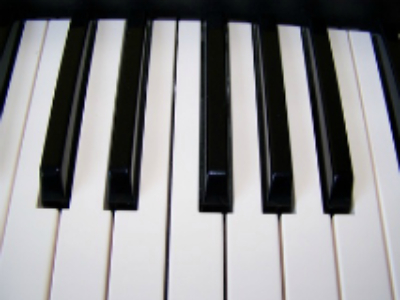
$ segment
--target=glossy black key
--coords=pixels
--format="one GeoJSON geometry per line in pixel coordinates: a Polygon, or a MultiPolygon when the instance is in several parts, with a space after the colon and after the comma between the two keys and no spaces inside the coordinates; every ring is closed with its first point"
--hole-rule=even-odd
{"type": "Polygon", "coordinates": [[[227,45],[227,26],[222,22],[214,21],[202,24],[202,49],[201,122],[200,161],[200,211],[207,212],[232,212],[231,177],[231,142],[229,85],[228,78],[229,78],[227,45]]]}
{"type": "Polygon", "coordinates": [[[293,209],[293,181],[292,166],[285,93],[281,60],[278,32],[277,26],[261,25],[253,25],[253,33],[256,81],[259,133],[261,169],[263,200],[263,212],[291,212],[293,209]]]}
{"type": "Polygon", "coordinates": [[[372,34],[376,58],[383,88],[392,131],[392,134],[396,150],[398,163],[400,167],[400,41],[398,33],[388,30],[381,34],[372,34]]]}
{"type": "Polygon", "coordinates": [[[73,179],[78,142],[80,131],[80,126],[83,110],[90,65],[97,23],[94,21],[89,21],[73,20],[70,25],[58,76],[48,128],[42,159],[40,170],[41,188],[41,202],[44,207],[64,208],[69,207],[69,203],[73,179]]]}
{"type": "Polygon", "coordinates": [[[24,21],[16,21],[11,24],[7,24],[0,27],[0,117],[2,114],[4,105],[9,85],[12,72],[14,65],[20,42],[24,26],[24,21]]]}
{"type": "Polygon", "coordinates": [[[316,140],[324,209],[326,213],[346,213],[350,211],[352,203],[353,174],[345,125],[335,68],[328,35],[327,30],[323,28],[317,28],[313,30],[304,28],[302,31],[303,42],[306,59],[306,64],[311,101],[312,111],[316,140]]]}
{"type": "Polygon", "coordinates": [[[0,57],[2,57],[2,54],[5,47],[10,30],[11,29],[10,26],[9,22],[5,22],[0,24],[0,53],[1,53],[0,57]]]}
{"type": "Polygon", "coordinates": [[[107,183],[107,201],[106,206],[110,209],[137,209],[138,204],[137,200],[140,178],[140,172],[144,118],[147,79],[149,56],[151,24],[137,19],[128,22],[125,29],[125,36],[121,61],[118,82],[110,158],[109,163],[107,183]]]}

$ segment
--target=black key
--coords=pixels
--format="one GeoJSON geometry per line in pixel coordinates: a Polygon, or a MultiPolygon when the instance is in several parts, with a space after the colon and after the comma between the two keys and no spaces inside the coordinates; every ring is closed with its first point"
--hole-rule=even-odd
{"type": "Polygon", "coordinates": [[[146,90],[149,56],[151,24],[135,19],[135,21],[129,21],[125,29],[125,37],[120,67],[116,99],[116,109],[115,109],[113,130],[107,182],[107,201],[106,206],[111,209],[129,209],[136,210],[138,205],[138,194],[140,179],[140,171],[144,122],[144,115],[146,99],[146,90]]]}
{"type": "Polygon", "coordinates": [[[261,25],[259,26],[253,26],[253,34],[255,61],[255,69],[257,93],[258,118],[259,130],[262,187],[263,195],[263,212],[289,212],[293,210],[293,180],[291,156],[285,93],[283,78],[278,32],[276,26],[261,25]]]}
{"type": "Polygon", "coordinates": [[[0,26],[0,53],[1,53],[0,57],[2,57],[2,54],[6,44],[9,33],[11,29],[11,24],[5,23],[1,23],[0,26]]]}
{"type": "Polygon", "coordinates": [[[0,27],[0,117],[2,114],[4,105],[9,85],[12,72],[14,65],[20,42],[24,25],[24,21],[16,21],[9,25],[5,25],[0,27]]]}
{"type": "Polygon", "coordinates": [[[326,29],[318,28],[312,30],[304,28],[302,32],[311,101],[315,135],[316,139],[321,182],[324,209],[326,213],[345,213],[350,211],[352,203],[353,174],[342,108],[337,79],[328,35],[326,29]]]}
{"type": "Polygon", "coordinates": [[[392,134],[396,150],[398,163],[400,168],[400,42],[398,34],[395,32],[388,31],[383,34],[372,34],[376,58],[379,70],[384,93],[392,131],[392,134]]]}
{"type": "Polygon", "coordinates": [[[231,139],[230,116],[230,101],[228,75],[229,77],[228,64],[227,41],[228,37],[226,24],[216,21],[202,24],[202,60],[201,129],[200,154],[200,211],[205,212],[232,212],[231,177],[231,139]]]}
{"type": "Polygon", "coordinates": [[[44,149],[40,170],[41,188],[41,202],[44,207],[65,208],[69,207],[69,203],[73,178],[82,115],[92,53],[97,25],[95,21],[87,21],[73,20],[70,25],[57,81],[44,149]]]}

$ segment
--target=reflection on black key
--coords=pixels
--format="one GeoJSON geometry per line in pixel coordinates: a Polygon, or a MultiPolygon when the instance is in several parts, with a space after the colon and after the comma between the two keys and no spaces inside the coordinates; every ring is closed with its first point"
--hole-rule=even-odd
{"type": "Polygon", "coordinates": [[[389,115],[393,138],[396,150],[398,162],[400,167],[400,41],[397,33],[389,31],[382,35],[378,34],[373,34],[373,43],[381,79],[386,101],[387,110],[389,115]]]}
{"type": "Polygon", "coordinates": [[[41,202],[44,207],[64,208],[69,207],[69,203],[77,149],[82,115],[92,53],[97,23],[94,21],[87,21],[75,20],[71,22],[57,81],[44,149],[40,171],[41,187],[41,202]]]}
{"type": "Polygon", "coordinates": [[[207,212],[232,212],[231,182],[231,145],[230,122],[230,102],[228,76],[227,29],[226,24],[217,21],[202,23],[202,83],[201,126],[200,159],[200,211],[207,212]]]}
{"type": "Polygon", "coordinates": [[[289,136],[285,95],[279,42],[278,31],[276,26],[261,25],[253,27],[253,37],[254,43],[256,80],[260,150],[262,184],[263,196],[263,208],[264,212],[290,212],[293,208],[293,192],[292,183],[293,179],[289,136]]]}
{"type": "Polygon", "coordinates": [[[107,182],[107,201],[106,206],[111,209],[137,209],[138,204],[137,200],[140,178],[140,172],[144,116],[148,67],[149,55],[151,25],[139,20],[130,20],[127,25],[125,31],[125,37],[120,67],[119,78],[116,99],[116,106],[115,110],[111,149],[107,182]]]}
{"type": "Polygon", "coordinates": [[[4,105],[9,85],[10,80],[16,57],[16,56],[21,38],[24,25],[24,21],[16,21],[11,24],[2,26],[0,26],[0,117],[2,114],[4,105]]]}
{"type": "Polygon", "coordinates": [[[353,182],[353,175],[348,144],[337,79],[331,51],[329,39],[326,29],[320,29],[318,28],[312,31],[309,29],[303,29],[302,34],[305,54],[313,117],[317,146],[318,157],[320,172],[322,193],[324,204],[324,209],[326,213],[345,213],[350,211],[351,207],[351,203],[353,182]]]}

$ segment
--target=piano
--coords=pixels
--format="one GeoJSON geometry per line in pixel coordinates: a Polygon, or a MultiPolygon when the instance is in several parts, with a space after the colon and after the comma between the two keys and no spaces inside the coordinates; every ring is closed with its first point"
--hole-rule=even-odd
{"type": "Polygon", "coordinates": [[[0,300],[86,299],[164,299],[233,300],[238,299],[307,300],[400,299],[400,3],[390,0],[305,1],[301,0],[272,1],[268,0],[215,1],[195,0],[149,1],[1,0],[0,9],[0,300]]]}

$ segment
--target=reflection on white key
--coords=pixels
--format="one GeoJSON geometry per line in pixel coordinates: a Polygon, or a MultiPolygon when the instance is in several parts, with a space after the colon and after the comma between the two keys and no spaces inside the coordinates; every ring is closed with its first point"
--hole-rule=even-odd
{"type": "Polygon", "coordinates": [[[106,298],[107,292],[109,251],[111,240],[112,212],[103,209],[104,203],[105,186],[115,98],[124,28],[124,21],[99,21],[94,48],[83,117],[71,200],[70,209],[62,210],[60,218],[60,225],[56,249],[51,295],[51,299],[89,299],[93,300],[106,298]]]}
{"type": "Polygon", "coordinates": [[[255,84],[251,25],[236,24],[232,23],[229,26],[229,38],[231,81],[231,96],[233,151],[233,166],[234,208],[233,213],[226,216],[227,236],[227,269],[228,299],[282,299],[280,252],[278,221],[277,215],[262,213],[261,189],[258,139],[255,84]]]}
{"type": "Polygon", "coordinates": [[[170,248],[168,284],[168,300],[178,299],[223,300],[223,221],[222,214],[199,212],[199,152],[200,110],[200,74],[201,42],[201,22],[180,22],[179,27],[177,59],[177,76],[175,105],[172,184],[170,226],[170,248]]]}
{"type": "Polygon", "coordinates": [[[15,172],[17,167],[21,144],[31,97],[32,90],[35,82],[44,36],[43,28],[38,28],[27,22],[25,27],[15,63],[11,79],[3,113],[0,119],[0,249],[1,249],[11,194],[14,181],[15,172]]]}
{"type": "Polygon", "coordinates": [[[317,299],[339,299],[339,292],[337,284],[334,253],[333,238],[330,216],[323,213],[320,184],[309,94],[307,82],[302,42],[299,28],[291,27],[280,27],[279,31],[287,104],[290,138],[294,177],[295,213],[290,215],[285,214],[281,217],[283,252],[284,256],[285,292],[287,300],[298,299],[306,300],[317,299]]]}
{"type": "MultiPolygon", "coordinates": [[[[49,23],[31,103],[22,145],[20,158],[15,181],[0,260],[0,299],[5,300],[22,300],[26,299],[37,300],[48,299],[49,288],[51,280],[54,247],[58,225],[58,211],[54,209],[46,209],[38,208],[39,186],[39,170],[55,86],[69,23],[65,21],[55,21],[49,23]]],[[[46,30],[46,22],[28,22],[27,27],[40,45],[46,30]]],[[[41,46],[37,45],[34,50],[39,52],[41,46]]]]}
{"type": "MultiPolygon", "coordinates": [[[[363,145],[363,150],[367,149],[369,140],[368,166],[370,166],[369,172],[370,176],[369,181],[363,184],[362,193],[366,193],[366,186],[373,186],[375,178],[376,190],[371,191],[374,195],[373,213],[364,208],[369,220],[373,216],[379,223],[379,217],[374,215],[381,211],[380,221],[383,225],[386,247],[380,247],[379,251],[373,251],[371,245],[369,259],[365,258],[365,263],[371,268],[369,276],[374,279],[373,284],[369,283],[370,294],[369,299],[390,299],[390,293],[387,280],[388,272],[391,272],[393,295],[395,299],[400,299],[400,189],[400,175],[387,112],[382,88],[377,67],[370,34],[359,32],[349,32],[350,50],[353,58],[356,77],[354,85],[358,84],[360,103],[358,108],[364,112],[363,116],[368,137],[363,145]],[[372,268],[371,261],[375,264],[379,263],[389,265],[388,271],[384,266],[372,268]],[[388,255],[388,259],[381,257],[385,255],[384,249],[388,255]],[[375,197],[378,196],[379,203],[377,205],[375,197]],[[375,170],[375,176],[372,175],[375,170]],[[373,169],[371,166],[371,158],[373,169]]],[[[376,235],[379,235],[379,245],[383,244],[382,229],[378,226],[376,235]]],[[[366,229],[366,239],[371,240],[373,235],[366,229]]],[[[350,294],[353,290],[354,284],[350,284],[346,287],[350,294]]],[[[363,278],[367,277],[367,273],[363,272],[363,278]]],[[[371,226],[372,219],[367,225],[371,226]]],[[[360,142],[356,146],[361,147],[360,142]]],[[[362,164],[365,168],[366,163],[362,164]]],[[[363,256],[367,256],[366,252],[363,256]]]]}
{"type": "Polygon", "coordinates": [[[115,211],[114,228],[110,269],[109,300],[120,299],[163,299],[164,291],[165,259],[167,221],[170,144],[174,63],[176,22],[171,21],[155,21],[153,25],[148,82],[142,162],[141,169],[141,179],[138,203],[138,211],[115,211]]]}

